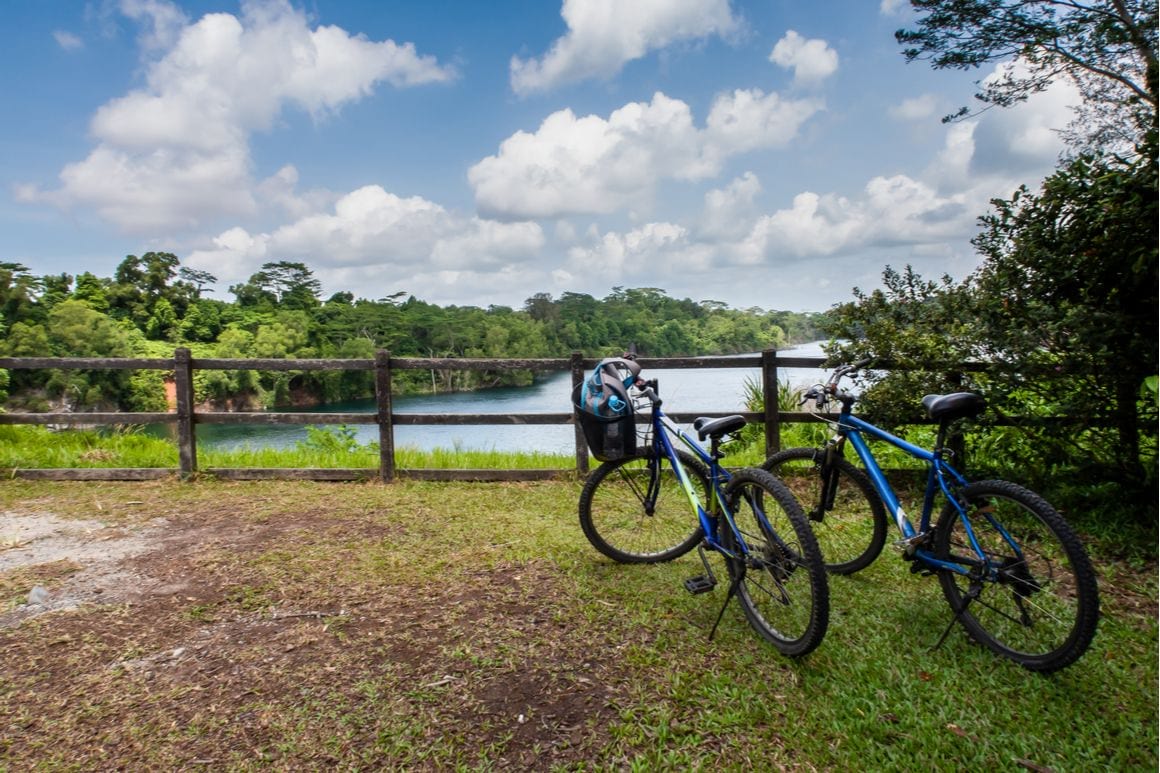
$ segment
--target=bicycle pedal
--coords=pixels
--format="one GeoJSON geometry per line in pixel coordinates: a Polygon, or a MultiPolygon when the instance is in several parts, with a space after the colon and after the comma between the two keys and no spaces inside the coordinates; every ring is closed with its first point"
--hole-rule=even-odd
{"type": "Polygon", "coordinates": [[[917,561],[912,557],[907,557],[913,562],[910,566],[910,573],[923,576],[930,576],[934,574],[934,571],[924,564],[917,561]]]}
{"type": "Polygon", "coordinates": [[[716,584],[714,579],[705,575],[701,575],[684,580],[684,585],[687,591],[694,595],[709,592],[713,590],[716,584]]]}

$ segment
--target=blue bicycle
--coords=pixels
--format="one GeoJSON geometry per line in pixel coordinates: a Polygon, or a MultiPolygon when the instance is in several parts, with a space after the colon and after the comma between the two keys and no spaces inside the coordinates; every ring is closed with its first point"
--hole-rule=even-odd
{"type": "Polygon", "coordinates": [[[656,380],[637,381],[636,406],[650,408],[648,439],[640,448],[630,442],[624,455],[610,454],[601,439],[610,431],[636,433],[631,414],[619,428],[577,412],[595,456],[607,460],[586,479],[579,501],[579,519],[586,538],[601,554],[622,563],[652,563],[669,561],[698,548],[705,573],[685,581],[686,590],[695,594],[711,591],[718,583],[706,555],[709,550],[723,555],[730,580],[728,592],[710,634],[712,638],[732,597],[736,596],[750,625],[786,656],[803,656],[817,647],[826,633],[829,607],[827,577],[815,539],[798,502],[781,482],[762,469],[725,470],[720,464],[722,439],[746,425],[742,416],[695,420],[693,426],[699,440],[711,443],[708,451],[664,414],[656,380]],[[676,449],[674,438],[688,449],[676,449]]]}
{"type": "Polygon", "coordinates": [[[856,396],[840,390],[839,382],[871,364],[866,360],[837,368],[827,382],[807,390],[801,403],[813,400],[819,412],[836,400],[842,407],[836,420],[826,417],[837,432],[823,448],[789,448],[770,457],[761,467],[782,479],[805,505],[829,572],[850,574],[871,564],[885,545],[888,513],[902,536],[895,544],[914,573],[937,575],[954,616],[934,647],[940,647],[957,621],[975,641],[1033,671],[1052,672],[1075,662],[1088,648],[1096,631],[1099,609],[1096,575],[1078,537],[1046,501],[1021,485],[997,480],[969,482],[947,462],[948,427],[954,420],[978,416],[986,406],[982,396],[968,392],[926,396],[921,401],[929,416],[938,423],[937,440],[932,451],[913,445],[852,414],[856,396]],[[917,528],[908,517],[867,443],[866,437],[884,441],[927,464],[928,471],[921,513],[917,528]],[[853,446],[865,472],[842,457],[847,442],[853,446]],[[941,494],[944,503],[936,523],[931,523],[935,500],[941,494]]]}

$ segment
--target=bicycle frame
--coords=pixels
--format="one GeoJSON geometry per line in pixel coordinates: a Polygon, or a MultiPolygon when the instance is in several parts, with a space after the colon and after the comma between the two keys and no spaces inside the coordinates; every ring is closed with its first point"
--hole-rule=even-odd
{"type": "MultiPolygon", "coordinates": [[[[852,401],[843,401],[843,407],[837,423],[837,443],[850,442],[865,468],[876,491],[892,517],[902,537],[899,543],[908,554],[932,568],[949,570],[965,576],[971,574],[971,569],[959,563],[940,560],[921,546],[930,532],[934,501],[938,491],[958,510],[965,530],[981,566],[989,566],[983,550],[978,543],[967,512],[953,492],[954,488],[968,485],[966,479],[943,458],[941,449],[928,450],[915,445],[873,425],[852,414],[852,401]],[[864,434],[888,443],[910,456],[926,462],[928,466],[927,479],[918,529],[910,520],[867,443],[864,434]]],[[[1021,556],[1019,547],[998,522],[988,516],[989,521],[999,530],[1013,549],[1021,556]]]]}
{"type": "MultiPolygon", "coordinates": [[[[725,503],[722,485],[730,480],[731,476],[714,455],[707,451],[687,432],[675,424],[661,409],[658,398],[651,401],[652,458],[657,464],[661,464],[661,457],[667,458],[688,499],[708,544],[711,548],[729,557],[738,557],[735,553],[724,546],[718,537],[719,513],[725,513],[727,523],[743,552],[748,553],[749,549],[742,535],[733,522],[725,503]],[[699,459],[709,467],[710,489],[709,493],[710,501],[703,504],[676,453],[671,437],[676,437],[699,459]],[[712,511],[704,508],[707,503],[712,511]]],[[[648,500],[655,501],[656,491],[649,491],[648,500]]]]}

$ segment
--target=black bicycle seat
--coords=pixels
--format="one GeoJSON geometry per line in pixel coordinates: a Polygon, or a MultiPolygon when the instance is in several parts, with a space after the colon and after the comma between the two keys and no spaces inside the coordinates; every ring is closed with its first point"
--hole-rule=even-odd
{"type": "Polygon", "coordinates": [[[747,421],[740,415],[732,415],[716,419],[704,417],[697,418],[693,423],[693,427],[698,433],[699,439],[703,441],[708,437],[719,438],[728,433],[736,431],[744,427],[747,421]]]}
{"type": "Polygon", "coordinates": [[[922,397],[922,404],[932,419],[950,421],[958,418],[975,417],[982,413],[986,406],[986,401],[981,395],[970,392],[958,392],[945,395],[930,394],[922,397]]]}

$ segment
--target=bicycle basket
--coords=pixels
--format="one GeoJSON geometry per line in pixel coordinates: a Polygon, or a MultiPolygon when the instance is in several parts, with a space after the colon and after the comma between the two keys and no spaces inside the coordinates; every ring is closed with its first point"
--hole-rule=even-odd
{"type": "Polygon", "coordinates": [[[634,360],[614,357],[602,359],[587,378],[574,388],[572,397],[578,419],[591,452],[598,460],[608,461],[634,454],[636,450],[636,433],[633,403],[628,391],[639,375],[640,367],[634,360]]]}
{"type": "Polygon", "coordinates": [[[575,414],[585,437],[590,453],[599,461],[611,461],[635,454],[637,437],[634,416],[630,405],[622,414],[611,416],[596,415],[585,409],[582,400],[583,382],[573,389],[572,400],[575,414]]]}

